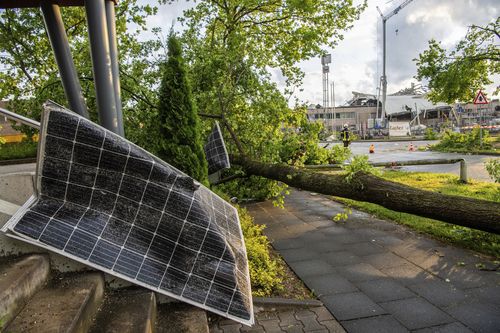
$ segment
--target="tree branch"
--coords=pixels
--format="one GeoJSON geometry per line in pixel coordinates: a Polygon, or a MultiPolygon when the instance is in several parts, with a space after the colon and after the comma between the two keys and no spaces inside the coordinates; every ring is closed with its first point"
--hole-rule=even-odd
{"type": "Polygon", "coordinates": [[[486,27],[476,26],[477,25],[472,25],[471,28],[474,28],[479,29],[485,31],[491,32],[495,34],[499,39],[500,37],[500,33],[495,29],[490,29],[486,27]]]}
{"type": "Polygon", "coordinates": [[[243,173],[244,174],[235,174],[224,178],[214,182],[210,185],[217,185],[231,181],[235,179],[244,178],[248,178],[249,176],[243,173]]]}
{"type": "Polygon", "coordinates": [[[220,115],[207,114],[203,113],[199,113],[197,114],[201,117],[209,118],[220,119],[224,118],[220,115]]]}

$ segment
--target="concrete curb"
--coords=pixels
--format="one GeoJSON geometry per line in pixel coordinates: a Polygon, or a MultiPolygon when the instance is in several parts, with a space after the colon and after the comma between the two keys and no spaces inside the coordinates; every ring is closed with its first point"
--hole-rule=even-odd
{"type": "Polygon", "coordinates": [[[3,165],[23,164],[34,163],[36,162],[36,158],[25,158],[21,159],[5,160],[0,160],[0,166],[3,165]]]}
{"type": "Polygon", "coordinates": [[[306,300],[292,299],[281,298],[261,297],[253,297],[253,302],[254,306],[291,306],[298,307],[296,306],[307,307],[316,307],[323,306],[323,303],[321,301],[313,299],[306,300]]]}

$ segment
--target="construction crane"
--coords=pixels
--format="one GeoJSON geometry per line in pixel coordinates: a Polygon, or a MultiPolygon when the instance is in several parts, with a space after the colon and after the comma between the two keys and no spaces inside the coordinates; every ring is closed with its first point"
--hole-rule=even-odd
{"type": "MultiPolygon", "coordinates": [[[[378,6],[376,7],[382,19],[383,27],[383,72],[381,77],[380,82],[382,86],[382,108],[379,120],[382,122],[385,118],[386,112],[386,102],[387,88],[386,65],[386,24],[387,20],[398,13],[402,9],[412,2],[414,0],[406,0],[398,6],[388,14],[384,16],[378,6]]],[[[378,115],[378,109],[377,112],[378,115]]]]}

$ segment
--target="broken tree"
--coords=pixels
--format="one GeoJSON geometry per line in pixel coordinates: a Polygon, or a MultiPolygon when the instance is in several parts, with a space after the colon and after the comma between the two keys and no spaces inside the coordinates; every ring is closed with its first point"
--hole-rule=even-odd
{"type": "Polygon", "coordinates": [[[374,203],[393,210],[413,214],[475,229],[500,234],[500,203],[458,196],[447,195],[428,191],[385,180],[370,174],[362,173],[356,174],[350,182],[346,182],[344,175],[326,174],[284,165],[273,165],[247,159],[235,157],[233,160],[234,164],[241,165],[247,174],[259,176],[279,181],[291,186],[323,194],[338,196],[355,200],[374,203]]]}

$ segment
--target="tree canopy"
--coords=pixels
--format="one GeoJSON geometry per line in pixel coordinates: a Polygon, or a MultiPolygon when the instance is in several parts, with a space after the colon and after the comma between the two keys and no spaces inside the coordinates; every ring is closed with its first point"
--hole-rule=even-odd
{"type": "Polygon", "coordinates": [[[271,80],[270,70],[274,68],[281,71],[286,79],[290,89],[295,89],[303,75],[297,65],[299,61],[320,55],[325,46],[334,46],[342,37],[342,32],[350,27],[357,18],[365,5],[353,6],[352,1],[321,1],[317,0],[299,1],[270,0],[266,1],[247,0],[211,1],[200,1],[195,7],[187,10],[181,20],[186,28],[183,37],[187,48],[186,56],[190,63],[193,87],[201,112],[222,114],[236,130],[243,141],[251,146],[251,150],[262,146],[256,136],[264,136],[263,140],[269,141],[284,123],[298,123],[305,110],[293,110],[288,107],[287,90],[284,95],[271,80]]]}
{"type": "Polygon", "coordinates": [[[425,79],[429,81],[429,99],[435,102],[444,102],[450,104],[460,101],[465,102],[472,101],[477,91],[492,83],[491,77],[496,74],[500,74],[500,17],[495,21],[483,27],[473,25],[469,29],[465,37],[458,43],[454,49],[448,52],[435,40],[429,40],[429,48],[422,53],[415,59],[417,66],[417,80],[425,79]]]}
{"type": "MultiPolygon", "coordinates": [[[[190,65],[190,73],[193,90],[200,112],[222,117],[226,127],[230,127],[240,140],[245,154],[269,162],[301,162],[309,160],[326,162],[328,154],[322,154],[322,160],[309,156],[318,153],[319,149],[305,150],[305,156],[293,157],[307,145],[311,137],[316,142],[321,127],[308,124],[305,107],[301,106],[290,108],[288,98],[300,83],[303,75],[298,66],[300,61],[319,56],[327,46],[334,47],[342,37],[342,33],[350,28],[365,7],[364,3],[358,6],[353,5],[352,1],[295,0],[228,0],[224,1],[206,0],[187,10],[181,20],[186,29],[182,35],[186,49],[186,57],[190,65]],[[283,93],[271,79],[271,70],[280,71],[286,81],[286,89],[283,93]]],[[[256,186],[250,193],[264,192],[276,195],[277,186],[250,178],[241,181],[235,188],[240,189],[256,186]]],[[[232,140],[226,140],[230,153],[241,153],[232,140]]]]}

